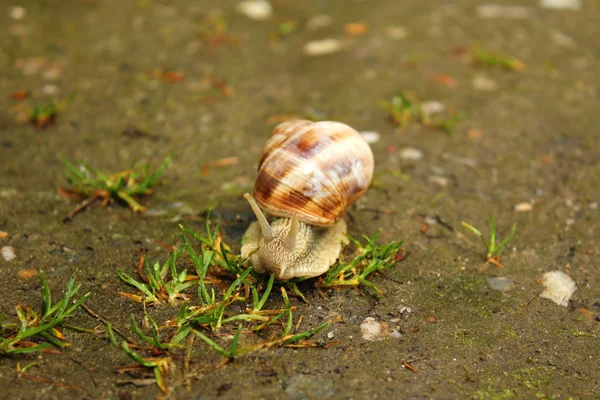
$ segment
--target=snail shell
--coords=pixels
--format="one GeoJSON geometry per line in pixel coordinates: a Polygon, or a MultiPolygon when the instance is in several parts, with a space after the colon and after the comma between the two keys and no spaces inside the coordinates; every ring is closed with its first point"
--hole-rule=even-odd
{"type": "Polygon", "coordinates": [[[340,220],[346,208],[365,192],[369,186],[372,178],[374,165],[373,155],[369,146],[357,131],[345,124],[331,121],[314,122],[303,120],[280,123],[273,131],[263,150],[263,154],[259,164],[258,174],[253,191],[254,197],[261,207],[273,215],[287,217],[298,216],[299,220],[309,224],[323,226],[334,224],[340,220]]]}
{"type": "Polygon", "coordinates": [[[368,189],[373,173],[373,156],[369,146],[355,130],[344,124],[330,121],[314,123],[310,121],[300,120],[282,123],[275,128],[263,151],[253,192],[255,197],[244,194],[258,220],[249,226],[241,251],[242,258],[248,258],[257,273],[273,273],[277,279],[284,280],[296,277],[314,277],[326,272],[337,260],[342,250],[343,243],[347,243],[345,222],[341,218],[346,208],[368,189]],[[261,207],[278,217],[270,224],[261,211],[261,207]]]}

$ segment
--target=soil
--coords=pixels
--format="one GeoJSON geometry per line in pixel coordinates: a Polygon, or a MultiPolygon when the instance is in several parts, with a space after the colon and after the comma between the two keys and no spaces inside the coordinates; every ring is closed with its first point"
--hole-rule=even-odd
{"type": "MultiPolygon", "coordinates": [[[[408,257],[373,280],[385,294],[347,289],[319,294],[310,281],[301,287],[310,304],[291,298],[305,329],[336,320],[314,338],[335,343],[326,348],[263,350],[243,356],[217,369],[221,357],[197,341],[191,362],[196,374],[188,391],[183,383],[181,356],[167,381],[171,398],[372,398],[583,399],[600,398],[600,223],[600,138],[596,113],[600,107],[599,3],[584,0],[578,9],[548,9],[532,2],[517,13],[483,19],[478,1],[446,2],[347,1],[272,1],[273,15],[266,21],[256,21],[236,11],[237,1],[70,0],[62,1],[26,1],[25,15],[9,1],[0,5],[0,113],[0,231],[7,232],[0,245],[14,247],[15,260],[0,259],[0,312],[13,323],[17,303],[41,307],[40,280],[21,271],[43,268],[55,298],[59,298],[71,272],[77,270],[82,293],[92,292],[85,304],[120,329],[130,333],[130,314],[141,320],[143,307],[118,294],[134,290],[117,278],[117,267],[135,275],[140,248],[153,260],[165,261],[169,254],[159,243],[181,246],[179,223],[201,233],[208,208],[224,229],[224,239],[235,251],[253,215],[242,194],[251,189],[262,145],[277,122],[297,118],[343,121],[358,130],[379,132],[379,140],[372,145],[376,163],[375,185],[346,213],[350,234],[357,237],[381,231],[379,241],[403,240],[408,257]],[[77,205],[57,192],[66,184],[61,159],[84,160],[104,171],[124,171],[135,158],[157,164],[171,152],[175,158],[165,176],[168,182],[143,202],[150,210],[138,216],[122,205],[92,206],[65,224],[62,219],[77,205]],[[413,122],[401,130],[394,126],[380,101],[389,101],[399,90],[423,101],[442,102],[446,114],[466,112],[452,134],[413,122]],[[516,222],[518,231],[501,259],[504,268],[485,263],[485,248],[460,222],[466,221],[487,235],[490,215],[494,216],[501,239],[516,222]],[[563,270],[578,286],[566,308],[539,296],[543,272],[563,270]],[[30,106],[68,97],[75,94],[47,128],[37,128],[27,121],[30,106]],[[519,72],[473,63],[472,48],[515,56],[526,66],[519,72]],[[369,341],[362,338],[360,325],[368,316],[400,333],[369,341]],[[302,50],[308,41],[337,38],[343,46],[333,54],[310,56],[302,50]],[[296,21],[296,31],[279,39],[271,33],[287,21],[296,21]],[[228,30],[219,35],[208,21],[219,10],[228,30]],[[499,291],[492,278],[505,278],[514,284],[499,291]],[[28,99],[11,98],[11,93],[28,90],[28,99]],[[225,157],[237,157],[235,163],[216,163],[225,157]]],[[[134,386],[130,376],[116,374],[112,368],[131,363],[105,336],[64,329],[70,346],[59,353],[0,357],[0,399],[160,398],[157,385],[134,386]],[[18,376],[17,365],[37,364],[26,371],[38,381],[18,376]]],[[[96,319],[81,309],[67,322],[86,328],[102,327],[96,319]]],[[[159,322],[175,316],[178,308],[165,305],[149,311],[159,322]]],[[[280,295],[271,295],[270,306],[281,307],[280,295]]]]}

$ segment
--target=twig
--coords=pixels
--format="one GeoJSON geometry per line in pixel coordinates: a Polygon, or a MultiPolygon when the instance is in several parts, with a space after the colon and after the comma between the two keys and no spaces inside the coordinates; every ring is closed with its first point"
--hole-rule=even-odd
{"type": "Polygon", "coordinates": [[[540,291],[528,300],[523,307],[522,306],[521,312],[525,312],[524,311],[532,301],[538,297],[543,291],[540,291]]]}
{"type": "Polygon", "coordinates": [[[99,193],[101,192],[94,192],[91,197],[90,197],[86,199],[82,202],[63,219],[63,223],[67,223],[71,221],[76,215],[84,210],[92,204],[97,200],[104,197],[99,193]]]}
{"type": "MultiPolygon", "coordinates": [[[[101,316],[87,306],[83,304],[80,305],[89,313],[89,314],[105,324],[110,323],[107,319],[101,316]]],[[[132,339],[128,338],[125,334],[115,327],[113,325],[112,329],[124,338],[129,344],[133,345],[136,343],[132,339]]]]}

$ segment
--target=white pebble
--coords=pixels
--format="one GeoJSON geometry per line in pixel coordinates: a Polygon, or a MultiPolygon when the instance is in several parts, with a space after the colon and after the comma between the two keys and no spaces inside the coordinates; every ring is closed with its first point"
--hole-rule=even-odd
{"type": "Polygon", "coordinates": [[[428,179],[431,183],[434,183],[442,187],[447,187],[448,183],[449,183],[449,179],[445,177],[435,175],[431,175],[428,179]]]}
{"type": "Polygon", "coordinates": [[[520,212],[528,212],[532,211],[533,207],[533,205],[529,202],[523,202],[519,203],[514,206],[515,211],[520,212]]]}
{"type": "Polygon", "coordinates": [[[477,13],[480,18],[488,19],[495,18],[522,19],[529,18],[529,11],[526,7],[518,6],[508,6],[496,4],[485,4],[477,7],[477,13]]]}
{"type": "Polygon", "coordinates": [[[330,54],[335,53],[341,50],[342,46],[342,42],[339,40],[331,38],[326,39],[318,40],[306,43],[303,48],[304,53],[311,56],[317,56],[330,54]]]}
{"type": "Polygon", "coordinates": [[[360,134],[366,142],[370,144],[378,142],[380,139],[380,135],[378,132],[372,131],[361,131],[360,134]]]}
{"type": "Polygon", "coordinates": [[[566,307],[573,293],[578,288],[570,276],[561,271],[551,271],[543,274],[543,283],[545,290],[540,295],[540,297],[549,299],[553,301],[557,304],[566,307]]]}
{"type": "Polygon", "coordinates": [[[422,102],[421,105],[422,110],[425,114],[430,115],[437,113],[443,112],[445,108],[444,104],[438,101],[433,100],[435,101],[430,101],[422,102]]]}
{"type": "Polygon", "coordinates": [[[27,13],[26,9],[23,7],[19,6],[15,6],[11,8],[10,13],[11,18],[15,20],[22,20],[26,17],[27,13]]]}
{"type": "Polygon", "coordinates": [[[408,29],[402,26],[392,26],[387,29],[387,33],[388,37],[394,40],[401,40],[407,37],[408,35],[408,29]]]}
{"type": "Polygon", "coordinates": [[[572,48],[576,47],[576,43],[574,39],[571,37],[559,31],[555,30],[551,31],[550,36],[552,40],[556,45],[568,48],[572,48]]]}
{"type": "Polygon", "coordinates": [[[3,258],[8,262],[16,258],[16,256],[14,252],[14,248],[10,246],[4,246],[0,249],[0,253],[1,253],[3,258]]]}
{"type": "Polygon", "coordinates": [[[541,8],[554,9],[560,9],[579,10],[581,6],[581,0],[539,0],[539,4],[541,8]]]}
{"type": "Polygon", "coordinates": [[[58,86],[53,84],[47,84],[42,86],[42,91],[45,95],[49,95],[52,96],[57,94],[59,90],[58,86]]]}
{"type": "Polygon", "coordinates": [[[334,338],[335,335],[334,332],[328,332],[327,334],[327,338],[331,339],[334,338]]]}
{"type": "Polygon", "coordinates": [[[418,161],[422,159],[424,155],[422,150],[412,147],[405,147],[398,152],[399,156],[402,160],[411,161],[418,161]]]}
{"type": "Polygon", "coordinates": [[[376,339],[380,335],[381,331],[381,324],[371,317],[367,317],[361,324],[360,326],[362,337],[365,340],[371,341],[376,339]]]}
{"type": "Polygon", "coordinates": [[[247,16],[248,18],[259,21],[263,21],[267,20],[271,17],[273,12],[271,4],[265,0],[247,0],[239,3],[237,7],[237,11],[247,16]]]}
{"type": "Polygon", "coordinates": [[[324,14],[320,14],[312,17],[307,21],[307,28],[311,30],[317,30],[328,26],[332,24],[333,23],[333,19],[330,15],[324,14]]]}
{"type": "Polygon", "coordinates": [[[477,75],[473,78],[472,82],[473,88],[477,90],[486,91],[493,91],[497,90],[498,86],[497,82],[494,80],[483,75],[477,75]]]}
{"type": "Polygon", "coordinates": [[[406,313],[407,313],[407,314],[412,312],[411,308],[410,308],[406,306],[401,306],[399,310],[399,311],[401,314],[406,313]]]}

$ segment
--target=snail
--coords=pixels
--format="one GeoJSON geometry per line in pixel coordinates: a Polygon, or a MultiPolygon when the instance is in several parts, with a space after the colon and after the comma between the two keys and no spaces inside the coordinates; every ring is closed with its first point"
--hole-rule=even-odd
{"type": "Polygon", "coordinates": [[[273,273],[278,280],[286,280],[296,277],[313,277],[323,274],[335,263],[348,240],[345,235],[347,227],[342,217],[347,207],[362,195],[368,189],[373,174],[374,162],[371,149],[358,132],[346,124],[330,121],[315,122],[304,120],[283,122],[275,127],[263,150],[252,195],[244,194],[258,220],[249,226],[241,251],[242,257],[248,258],[257,273],[273,273]],[[261,208],[276,218],[269,224],[261,208]]]}

